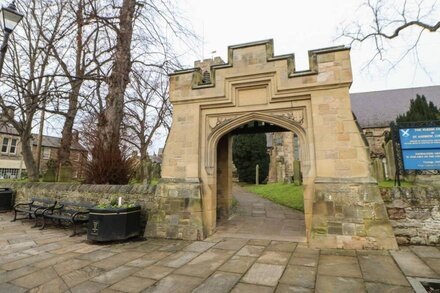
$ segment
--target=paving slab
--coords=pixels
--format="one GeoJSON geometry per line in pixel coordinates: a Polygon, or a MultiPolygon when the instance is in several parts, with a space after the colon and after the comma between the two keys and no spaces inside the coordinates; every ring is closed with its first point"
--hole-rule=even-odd
{"type": "Polygon", "coordinates": [[[150,287],[145,290],[144,293],[171,293],[169,292],[178,293],[186,293],[190,292],[198,286],[203,282],[202,278],[188,276],[176,275],[169,275],[150,287]]]}
{"type": "Polygon", "coordinates": [[[56,278],[37,287],[30,290],[29,289],[29,293],[55,293],[64,292],[69,289],[68,288],[67,286],[61,278],[56,278]]]}
{"type": "Polygon", "coordinates": [[[294,265],[304,266],[311,267],[316,267],[318,263],[318,257],[313,258],[297,257],[293,256],[292,256],[289,262],[289,264],[294,265]]]}
{"type": "Polygon", "coordinates": [[[243,247],[246,243],[247,241],[246,239],[242,239],[230,238],[231,239],[226,239],[217,243],[214,247],[218,249],[230,250],[237,251],[243,247]]]}
{"type": "Polygon", "coordinates": [[[31,266],[26,266],[13,270],[9,271],[5,271],[1,273],[0,274],[0,284],[5,283],[18,278],[29,274],[38,270],[38,268],[31,266]]]}
{"type": "Polygon", "coordinates": [[[30,256],[30,255],[20,252],[14,252],[16,253],[12,253],[3,255],[0,256],[0,265],[2,265],[11,262],[19,260],[30,256]]]}
{"type": "Polygon", "coordinates": [[[279,284],[275,292],[278,293],[313,293],[314,291],[314,289],[299,287],[286,284],[279,284]]]}
{"type": "Polygon", "coordinates": [[[116,283],[109,288],[109,289],[124,292],[139,292],[149,287],[154,284],[156,280],[130,276],[116,283]]]}
{"type": "Polygon", "coordinates": [[[139,269],[137,268],[125,266],[121,266],[110,271],[104,273],[92,279],[92,281],[100,283],[102,283],[110,285],[115,283],[137,272],[139,269]]]}
{"type": "Polygon", "coordinates": [[[105,271],[104,269],[92,266],[88,266],[81,269],[73,271],[62,276],[62,278],[66,284],[69,288],[74,287],[79,284],[90,279],[98,276],[106,272],[105,271]]]}
{"type": "Polygon", "coordinates": [[[193,276],[200,277],[207,277],[211,274],[230,258],[234,252],[229,250],[216,249],[212,249],[203,253],[195,258],[185,265],[178,269],[175,273],[180,274],[193,276]]]}
{"type": "Polygon", "coordinates": [[[358,262],[357,258],[351,256],[329,255],[321,255],[319,259],[318,274],[335,276],[346,277],[362,278],[362,276],[358,262]]]}
{"type": "Polygon", "coordinates": [[[265,247],[264,246],[246,245],[240,249],[237,253],[237,255],[244,256],[254,257],[258,257],[262,254],[265,249],[265,247]]]}
{"type": "Polygon", "coordinates": [[[263,246],[268,246],[270,244],[271,240],[257,239],[250,239],[247,243],[248,245],[263,246]]]}
{"type": "Polygon", "coordinates": [[[37,262],[43,261],[51,257],[52,255],[53,254],[45,253],[40,253],[42,254],[27,257],[19,260],[7,263],[1,266],[1,269],[8,270],[6,271],[13,270],[14,270],[22,267],[31,265],[37,262]]]}
{"type": "Polygon", "coordinates": [[[95,251],[91,253],[88,253],[82,254],[76,257],[77,259],[81,259],[93,261],[94,262],[102,260],[114,255],[116,254],[114,253],[109,251],[103,250],[98,250],[100,251],[95,251]]]}
{"type": "Polygon", "coordinates": [[[145,253],[137,252],[123,252],[125,253],[120,253],[115,255],[111,257],[108,257],[93,264],[94,266],[106,269],[114,269],[135,259],[142,257],[145,253]]]}
{"type": "Polygon", "coordinates": [[[223,271],[235,273],[245,273],[252,265],[256,260],[258,258],[252,257],[235,255],[231,258],[218,269],[221,271],[223,271]]]}
{"type": "Polygon", "coordinates": [[[365,286],[368,293],[413,293],[414,291],[411,287],[407,287],[399,286],[384,284],[379,283],[365,282],[365,286]]]}
{"type": "Polygon", "coordinates": [[[215,245],[215,243],[202,241],[197,241],[195,242],[194,242],[184,248],[183,251],[197,252],[201,253],[204,252],[210,248],[215,245]]]}
{"type": "Polygon", "coordinates": [[[155,265],[154,265],[145,268],[142,270],[135,273],[136,276],[158,280],[163,278],[169,274],[175,269],[173,268],[163,266],[155,265]]]}
{"type": "Polygon", "coordinates": [[[0,292],[15,293],[23,293],[27,291],[27,289],[14,285],[7,283],[2,283],[4,284],[0,284],[0,292]]]}
{"type": "Polygon", "coordinates": [[[268,251],[272,251],[289,252],[293,252],[295,249],[297,245],[297,243],[290,242],[284,241],[272,241],[268,247],[267,248],[268,251]]]}
{"type": "Polygon", "coordinates": [[[171,267],[176,268],[180,267],[184,265],[199,255],[199,253],[183,251],[182,251],[175,253],[163,259],[157,263],[158,265],[171,267]]]}
{"type": "Polygon", "coordinates": [[[403,271],[406,276],[422,277],[429,278],[437,278],[438,274],[436,273],[418,257],[415,254],[408,250],[404,251],[395,251],[391,252],[392,256],[396,261],[401,270],[403,271]]]}
{"type": "Polygon", "coordinates": [[[232,293],[270,293],[274,292],[274,288],[265,286],[250,284],[242,283],[238,283],[233,289],[231,292],[232,293]]]}
{"type": "Polygon", "coordinates": [[[272,286],[272,287],[276,286],[280,278],[283,273],[285,266],[269,264],[255,263],[249,270],[246,274],[242,279],[242,281],[247,283],[261,285],[272,286]]]}
{"type": "Polygon", "coordinates": [[[365,287],[362,279],[352,278],[338,277],[332,276],[318,275],[316,284],[315,293],[331,293],[354,292],[366,292],[365,287]]]}
{"type": "Polygon", "coordinates": [[[90,264],[91,262],[87,260],[75,259],[68,259],[70,260],[54,265],[54,267],[53,267],[57,273],[57,274],[61,276],[72,271],[79,269],[86,266],[90,264]]]}
{"type": "Polygon", "coordinates": [[[82,283],[69,290],[73,293],[91,293],[100,292],[109,285],[106,284],[89,281],[82,283]]]}
{"type": "Polygon", "coordinates": [[[75,253],[67,253],[63,255],[55,255],[49,258],[49,259],[34,263],[33,266],[40,268],[43,268],[66,262],[67,264],[68,260],[69,260],[79,255],[75,253]]]}
{"type": "Polygon", "coordinates": [[[364,280],[372,282],[378,282],[387,284],[405,286],[409,286],[409,284],[405,277],[395,263],[391,256],[370,255],[366,256],[360,256],[358,257],[362,272],[364,280]]]}
{"type": "Polygon", "coordinates": [[[30,289],[36,287],[53,279],[58,278],[58,276],[54,269],[50,268],[46,268],[46,269],[36,271],[32,273],[11,281],[11,283],[17,286],[26,288],[30,289]]]}
{"type": "Polygon", "coordinates": [[[436,258],[430,259],[425,258],[424,260],[431,269],[435,271],[439,276],[440,274],[440,259],[434,259],[436,258]]]}
{"type": "Polygon", "coordinates": [[[424,258],[440,258],[440,249],[436,248],[437,247],[423,246],[410,246],[411,250],[415,252],[419,257],[424,258]]]}
{"type": "Polygon", "coordinates": [[[311,267],[297,266],[289,265],[284,272],[283,276],[280,280],[280,283],[291,285],[298,287],[309,288],[313,289],[315,287],[315,283],[316,269],[311,267]]]}
{"type": "Polygon", "coordinates": [[[223,272],[217,272],[212,275],[192,292],[195,293],[226,293],[231,291],[231,290],[240,279],[242,275],[233,273],[223,272]]]}
{"type": "Polygon", "coordinates": [[[315,258],[314,257],[319,257],[320,252],[318,249],[314,249],[302,247],[297,247],[294,251],[294,257],[315,258]]]}
{"type": "Polygon", "coordinates": [[[292,253],[287,252],[277,251],[265,251],[257,260],[257,262],[262,263],[285,265],[286,265],[290,258],[291,254],[292,253]]]}

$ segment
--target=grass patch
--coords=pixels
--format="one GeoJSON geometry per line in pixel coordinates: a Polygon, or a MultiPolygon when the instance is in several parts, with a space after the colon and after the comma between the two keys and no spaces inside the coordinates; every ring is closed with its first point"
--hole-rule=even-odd
{"type": "MultiPolygon", "coordinates": [[[[387,180],[385,181],[379,182],[378,184],[380,188],[393,188],[394,186],[394,180],[387,180]]],[[[401,187],[411,187],[415,186],[414,183],[407,181],[405,181],[401,180],[401,187]]]]}
{"type": "Polygon", "coordinates": [[[298,210],[304,211],[303,186],[297,186],[293,184],[275,183],[269,183],[271,184],[253,185],[245,185],[244,188],[249,191],[269,200],[284,206],[298,210]]]}

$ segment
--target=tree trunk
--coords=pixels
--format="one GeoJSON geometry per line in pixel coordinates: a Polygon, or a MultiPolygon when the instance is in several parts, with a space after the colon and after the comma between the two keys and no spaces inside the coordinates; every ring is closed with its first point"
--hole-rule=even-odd
{"type": "Polygon", "coordinates": [[[69,108],[66,114],[63,128],[62,132],[62,136],[60,146],[58,150],[58,166],[60,167],[64,165],[68,162],[70,162],[70,153],[73,137],[72,135],[73,131],[74,122],[77,114],[78,108],[77,103],[78,105],[79,86],[78,90],[74,90],[74,92],[70,95],[69,100],[69,108]]]}
{"type": "Polygon", "coordinates": [[[120,139],[120,129],[123,117],[124,97],[125,91],[129,81],[129,76],[131,69],[131,47],[133,31],[133,24],[136,0],[123,0],[119,18],[120,24],[117,34],[117,40],[112,73],[109,78],[109,83],[108,94],[106,97],[106,108],[98,124],[99,132],[104,149],[108,150],[119,147],[120,139]]]}
{"type": "Polygon", "coordinates": [[[39,181],[39,172],[37,168],[37,166],[32,153],[32,137],[29,132],[24,132],[22,136],[21,135],[22,154],[23,160],[25,164],[28,174],[28,177],[29,181],[39,181]]]}
{"type": "Polygon", "coordinates": [[[148,161],[147,149],[147,145],[144,144],[146,143],[141,142],[140,145],[140,181],[142,181],[142,183],[145,179],[149,179],[150,178],[146,178],[145,167],[146,169],[146,164],[148,161]]]}
{"type": "MultiPolygon", "coordinates": [[[[78,98],[80,94],[81,87],[83,83],[84,69],[82,65],[82,60],[84,47],[83,40],[84,14],[83,16],[84,8],[83,1],[78,1],[78,8],[76,12],[76,23],[77,27],[76,44],[75,77],[70,77],[71,92],[69,96],[69,107],[65,116],[65,120],[62,132],[62,136],[60,146],[58,150],[58,170],[61,170],[61,166],[63,166],[70,161],[70,152],[71,148],[73,127],[78,110],[78,98]]],[[[67,69],[65,69],[67,75],[68,74],[67,69]]]]}

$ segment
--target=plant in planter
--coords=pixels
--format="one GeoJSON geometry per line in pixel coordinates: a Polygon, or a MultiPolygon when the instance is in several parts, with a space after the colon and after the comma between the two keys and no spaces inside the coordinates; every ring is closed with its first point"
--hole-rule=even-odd
{"type": "Polygon", "coordinates": [[[141,207],[134,204],[122,204],[120,199],[118,204],[117,200],[113,200],[108,204],[100,204],[90,209],[87,239],[89,240],[102,242],[106,241],[125,240],[129,238],[139,236],[140,234],[140,223],[141,207]]]}

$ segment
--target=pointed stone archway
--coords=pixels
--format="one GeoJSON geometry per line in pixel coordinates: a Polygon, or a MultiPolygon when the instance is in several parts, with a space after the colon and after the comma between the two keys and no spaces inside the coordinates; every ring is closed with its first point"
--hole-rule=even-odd
{"type": "Polygon", "coordinates": [[[310,71],[295,71],[294,55],[274,56],[272,40],[228,47],[228,64],[218,58],[196,62],[194,69],[179,71],[170,75],[170,97],[174,107],[173,124],[165,147],[162,170],[162,179],[157,187],[156,194],[159,204],[156,210],[151,212],[145,236],[185,239],[203,239],[215,233],[217,212],[217,196],[221,197],[222,213],[228,214],[231,195],[231,144],[230,133],[239,127],[253,121],[275,125],[291,131],[298,135],[301,146],[301,160],[305,189],[305,217],[308,243],[314,247],[365,248],[396,248],[396,242],[376,183],[370,175],[368,150],[352,115],[348,90],[352,81],[349,48],[337,47],[309,51],[310,71]]]}

